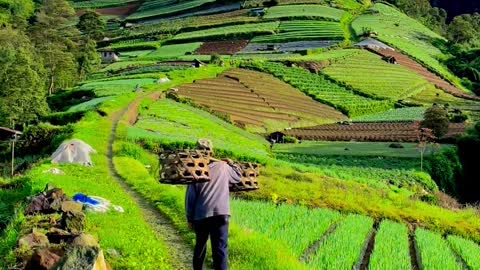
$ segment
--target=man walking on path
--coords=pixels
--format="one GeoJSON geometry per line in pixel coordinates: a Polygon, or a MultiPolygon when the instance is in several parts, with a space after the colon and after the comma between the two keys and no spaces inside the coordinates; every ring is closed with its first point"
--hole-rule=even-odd
{"type": "Polygon", "coordinates": [[[209,169],[210,181],[204,183],[192,184],[188,186],[186,194],[186,214],[188,223],[190,228],[194,229],[196,236],[196,243],[194,251],[193,266],[193,270],[203,270],[206,255],[208,238],[210,237],[212,249],[213,265],[215,270],[226,270],[228,267],[228,232],[230,211],[229,206],[229,185],[241,182],[241,170],[229,160],[227,162],[223,161],[217,161],[209,164],[209,169]]]}

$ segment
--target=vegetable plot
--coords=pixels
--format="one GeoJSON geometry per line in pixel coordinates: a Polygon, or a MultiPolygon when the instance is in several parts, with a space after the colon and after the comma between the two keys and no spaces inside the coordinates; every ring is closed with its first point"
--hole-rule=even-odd
{"type": "Polygon", "coordinates": [[[348,215],[338,226],[335,230],[320,246],[317,252],[307,264],[315,269],[323,269],[328,270],[332,269],[341,270],[350,270],[356,266],[358,261],[360,260],[363,249],[366,248],[366,242],[373,226],[373,220],[368,217],[356,215],[348,215]]]}
{"type": "Polygon", "coordinates": [[[313,74],[306,70],[301,68],[289,68],[281,64],[275,63],[255,63],[248,66],[269,73],[270,73],[295,87],[308,95],[321,102],[334,107],[347,114],[351,117],[371,113],[379,112],[387,110],[394,106],[390,101],[376,100],[358,95],[351,91],[328,80],[322,75],[313,74]]]}
{"type": "Polygon", "coordinates": [[[454,254],[446,241],[442,237],[442,236],[436,233],[422,229],[417,229],[415,233],[415,237],[417,246],[419,250],[420,258],[421,258],[419,263],[421,263],[423,267],[422,269],[438,269],[461,270],[463,269],[459,263],[457,262],[454,254]]]}
{"type": "Polygon", "coordinates": [[[281,22],[279,29],[280,33],[268,36],[255,37],[251,42],[263,43],[286,42],[294,41],[319,40],[341,40],[344,38],[344,34],[340,24],[336,22],[314,21],[287,21],[285,22],[281,22]]]}
{"type": "Polygon", "coordinates": [[[467,240],[457,236],[449,235],[447,240],[454,251],[460,256],[470,269],[480,269],[480,247],[475,243],[469,240],[467,240]]]}
{"type": "Polygon", "coordinates": [[[336,21],[340,21],[341,17],[345,14],[345,11],[339,9],[333,8],[327,6],[315,5],[289,5],[285,6],[275,6],[268,9],[266,15],[263,17],[268,19],[291,18],[323,18],[332,20],[336,21]]]}
{"type": "Polygon", "coordinates": [[[396,223],[386,220],[381,223],[378,231],[375,237],[375,243],[373,252],[370,258],[369,270],[411,270],[411,260],[409,250],[408,228],[403,224],[396,223]]]}
{"type": "Polygon", "coordinates": [[[425,107],[413,107],[409,108],[402,108],[390,110],[382,113],[373,114],[355,118],[354,117],[353,122],[408,122],[419,121],[423,120],[423,116],[426,109],[425,107]]]}

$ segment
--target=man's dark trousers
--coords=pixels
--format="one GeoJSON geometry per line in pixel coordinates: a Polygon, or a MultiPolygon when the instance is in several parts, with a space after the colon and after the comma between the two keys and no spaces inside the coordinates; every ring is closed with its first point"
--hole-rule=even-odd
{"type": "Polygon", "coordinates": [[[221,215],[219,216],[215,216],[200,220],[194,222],[194,228],[196,235],[196,243],[194,251],[193,266],[193,270],[203,270],[204,262],[206,257],[207,247],[207,243],[209,236],[211,241],[214,270],[227,270],[228,260],[228,238],[229,216],[225,215],[221,215]]]}

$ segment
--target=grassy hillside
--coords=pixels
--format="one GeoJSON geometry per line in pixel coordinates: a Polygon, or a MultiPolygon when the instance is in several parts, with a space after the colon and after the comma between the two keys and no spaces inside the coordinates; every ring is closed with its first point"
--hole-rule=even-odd
{"type": "MultiPolygon", "coordinates": [[[[18,166],[18,177],[0,180],[0,259],[0,269],[19,269],[15,250],[22,226],[28,222],[23,214],[28,197],[42,190],[47,183],[53,183],[71,196],[78,192],[103,197],[124,208],[124,213],[113,211],[102,214],[88,212],[86,231],[98,240],[106,258],[114,269],[188,269],[195,237],[185,221],[185,186],[160,184],[159,154],[167,150],[195,149],[200,137],[213,141],[215,157],[260,163],[259,190],[232,194],[229,252],[229,269],[406,269],[477,269],[480,250],[480,209],[474,205],[464,205],[444,192],[445,182],[455,181],[450,161],[436,156],[446,150],[455,155],[455,144],[430,144],[420,158],[415,122],[422,120],[428,107],[435,103],[446,106],[450,112],[469,115],[466,123],[451,123],[448,135],[460,135],[476,119],[480,119],[480,103],[470,96],[453,95],[436,87],[435,78],[425,79],[424,67],[459,87],[459,80],[440,62],[444,55],[434,44],[445,39],[388,4],[349,0],[286,0],[270,1],[248,0],[242,3],[223,4],[209,0],[151,0],[147,1],[103,0],[98,1],[72,1],[79,15],[87,8],[95,9],[109,20],[105,39],[98,39],[98,48],[114,50],[119,56],[119,61],[103,63],[85,78],[48,97],[51,113],[41,117],[71,132],[57,136],[39,133],[29,148],[19,147],[18,155],[35,152],[36,158],[24,155],[25,169],[18,166]],[[66,137],[84,140],[98,152],[92,155],[93,167],[51,164],[49,153],[40,151],[37,140],[56,146],[66,137]],[[397,57],[407,55],[422,66],[397,64],[378,50],[352,47],[368,33],[394,48],[397,57]],[[443,169],[433,173],[424,169],[433,156],[443,169]],[[282,138],[271,144],[267,138],[275,131],[282,138]],[[65,174],[56,176],[47,172],[53,168],[60,168],[65,174]],[[331,141],[310,141],[328,137],[331,141]]],[[[6,158],[10,158],[9,148],[0,148],[6,158]]]]}

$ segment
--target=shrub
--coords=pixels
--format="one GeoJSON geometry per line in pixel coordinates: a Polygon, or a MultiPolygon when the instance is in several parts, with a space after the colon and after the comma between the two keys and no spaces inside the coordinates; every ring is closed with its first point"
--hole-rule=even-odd
{"type": "Polygon", "coordinates": [[[73,126],[69,125],[65,126],[55,126],[47,124],[39,124],[41,125],[31,126],[26,129],[20,137],[17,146],[16,152],[19,156],[23,156],[41,154],[53,152],[58,145],[64,140],[68,138],[72,135],[74,131],[73,126]]]}
{"type": "Polygon", "coordinates": [[[47,102],[51,110],[56,111],[65,111],[69,107],[89,100],[95,97],[94,91],[90,89],[83,89],[81,90],[68,91],[66,90],[62,91],[52,96],[47,97],[47,102]]]}
{"type": "Polygon", "coordinates": [[[424,116],[424,120],[422,123],[422,127],[431,129],[436,137],[440,138],[448,132],[449,126],[449,120],[447,111],[443,108],[437,105],[433,105],[433,106],[426,110],[424,116]]]}
{"type": "Polygon", "coordinates": [[[425,169],[430,174],[432,178],[437,184],[441,190],[453,196],[459,196],[458,191],[457,182],[461,176],[462,168],[457,151],[454,149],[449,149],[440,153],[430,156],[426,158],[425,169]]]}
{"type": "Polygon", "coordinates": [[[61,126],[77,122],[78,121],[84,116],[86,112],[84,111],[76,111],[74,112],[61,112],[49,114],[41,117],[41,121],[51,123],[49,124],[55,125],[59,125],[61,126]]]}

